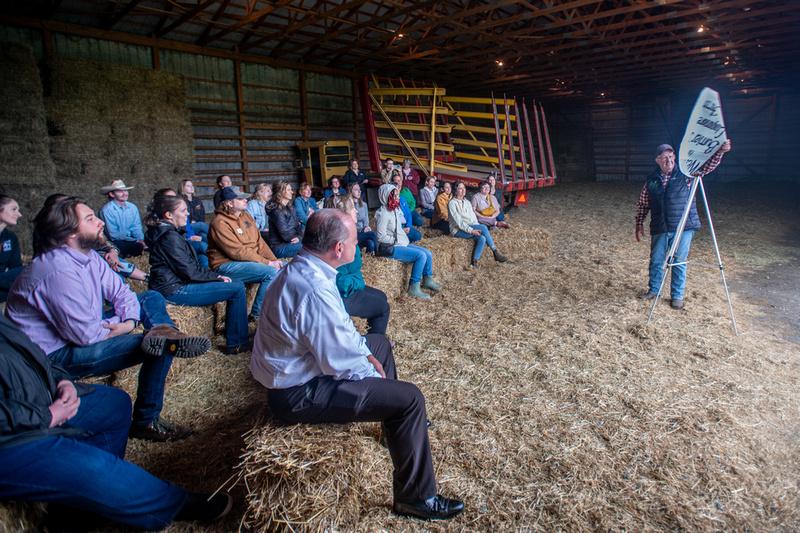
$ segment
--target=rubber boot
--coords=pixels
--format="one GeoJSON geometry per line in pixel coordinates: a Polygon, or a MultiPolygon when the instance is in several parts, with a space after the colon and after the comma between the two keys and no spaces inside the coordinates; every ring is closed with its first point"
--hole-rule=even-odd
{"type": "Polygon", "coordinates": [[[507,261],[507,258],[503,255],[497,250],[495,249],[496,250],[492,250],[494,257],[495,261],[502,263],[507,261]]]}
{"type": "Polygon", "coordinates": [[[424,300],[430,300],[431,298],[429,295],[421,290],[420,282],[411,282],[409,286],[407,294],[412,297],[424,300]]]}
{"type": "Polygon", "coordinates": [[[435,292],[439,292],[442,287],[440,283],[435,280],[432,276],[425,276],[423,278],[421,286],[425,288],[435,292]]]}

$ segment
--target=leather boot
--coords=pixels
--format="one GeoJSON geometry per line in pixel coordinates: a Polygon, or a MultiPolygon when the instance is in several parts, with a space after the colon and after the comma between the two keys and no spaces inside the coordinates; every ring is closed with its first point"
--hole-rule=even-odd
{"type": "Polygon", "coordinates": [[[211,341],[207,337],[193,336],[189,336],[181,332],[175,328],[167,325],[160,325],[152,328],[145,334],[141,344],[141,349],[146,353],[152,356],[171,356],[183,358],[189,358],[196,357],[205,353],[211,348],[211,341]]]}

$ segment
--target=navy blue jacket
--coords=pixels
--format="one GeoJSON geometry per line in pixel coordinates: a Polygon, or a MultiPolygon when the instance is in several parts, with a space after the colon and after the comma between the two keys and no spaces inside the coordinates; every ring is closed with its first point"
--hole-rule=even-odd
{"type": "MultiPolygon", "coordinates": [[[[648,191],[651,218],[650,225],[650,234],[655,235],[676,231],[685,207],[689,199],[691,183],[687,184],[687,177],[679,171],[677,165],[664,188],[661,182],[661,172],[658,168],[648,176],[646,183],[648,191]]],[[[696,201],[693,197],[689,215],[684,230],[698,230],[701,226],[696,206],[696,201]]]]}

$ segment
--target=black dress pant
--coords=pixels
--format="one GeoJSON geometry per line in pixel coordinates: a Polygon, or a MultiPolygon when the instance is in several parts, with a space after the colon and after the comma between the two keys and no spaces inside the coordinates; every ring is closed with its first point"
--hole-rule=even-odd
{"type": "Polygon", "coordinates": [[[365,288],[355,292],[348,297],[343,299],[345,309],[349,315],[367,319],[368,327],[367,334],[385,334],[388,326],[390,311],[390,307],[385,294],[381,290],[367,286],[365,288]]]}
{"type": "Polygon", "coordinates": [[[134,257],[142,255],[144,248],[142,243],[135,241],[115,240],[111,240],[112,244],[119,250],[119,257],[121,258],[134,257]]]}
{"type": "Polygon", "coordinates": [[[394,467],[393,486],[395,501],[410,502],[427,499],[436,495],[436,486],[428,436],[427,419],[424,396],[414,384],[397,380],[395,366],[390,342],[384,335],[366,335],[367,344],[375,358],[382,363],[388,379],[368,378],[357,381],[338,381],[329,376],[320,376],[303,385],[285,389],[272,389],[268,391],[268,398],[272,414],[285,423],[323,423],[382,422],[389,450],[394,467]]]}

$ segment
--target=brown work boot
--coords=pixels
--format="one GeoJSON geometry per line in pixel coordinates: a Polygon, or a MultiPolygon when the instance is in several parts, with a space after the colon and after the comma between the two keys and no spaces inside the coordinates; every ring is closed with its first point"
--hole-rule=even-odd
{"type": "Polygon", "coordinates": [[[140,348],[146,353],[153,356],[171,356],[183,358],[190,358],[199,356],[207,352],[211,346],[211,340],[205,337],[195,336],[189,336],[170,326],[164,325],[160,325],[152,328],[145,334],[140,348]]]}

